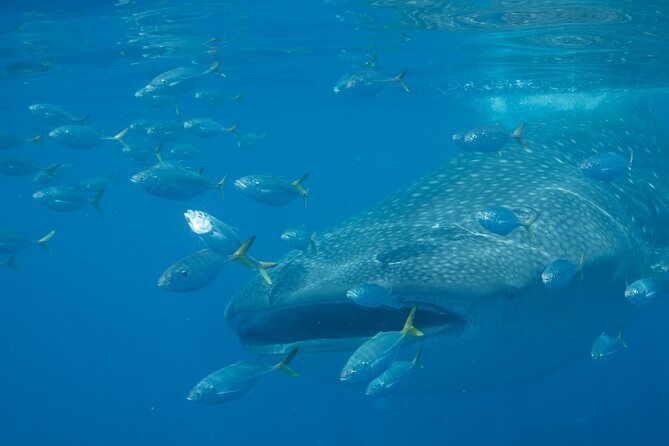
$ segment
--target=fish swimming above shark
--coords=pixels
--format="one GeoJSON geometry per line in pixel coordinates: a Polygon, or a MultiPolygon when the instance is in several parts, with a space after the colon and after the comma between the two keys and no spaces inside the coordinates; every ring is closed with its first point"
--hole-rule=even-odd
{"type": "MultiPolygon", "coordinates": [[[[360,215],[321,233],[318,250],[290,251],[270,272],[272,286],[255,277],[231,299],[226,309],[225,320],[247,350],[260,355],[282,355],[299,346],[305,372],[336,380],[338,370],[355,349],[378,332],[398,329],[410,307],[417,307],[414,324],[426,334],[419,341],[425,345],[425,362],[431,364],[417,376],[409,376],[402,392],[456,392],[504,387],[540,378],[577,359],[589,356],[593,342],[604,330],[614,330],[641,313],[625,299],[626,277],[642,277],[650,275],[650,263],[669,241],[661,228],[668,222],[668,145],[653,126],[648,102],[621,96],[610,98],[601,110],[551,111],[550,119],[527,120],[526,145],[512,147],[501,157],[494,153],[460,153],[440,167],[360,215]],[[532,223],[534,238],[519,230],[499,235],[480,226],[474,214],[491,206],[535,209],[540,216],[532,223]],[[634,172],[611,183],[584,177],[579,168],[581,161],[603,150],[624,156],[634,149],[634,172]],[[567,254],[576,256],[583,250],[588,253],[582,266],[589,274],[564,289],[548,290],[540,276],[548,263],[567,254]],[[346,291],[361,283],[381,283],[392,292],[385,304],[374,308],[357,305],[346,297],[346,291]]],[[[416,338],[406,339],[401,347],[415,351],[416,338]]]]}

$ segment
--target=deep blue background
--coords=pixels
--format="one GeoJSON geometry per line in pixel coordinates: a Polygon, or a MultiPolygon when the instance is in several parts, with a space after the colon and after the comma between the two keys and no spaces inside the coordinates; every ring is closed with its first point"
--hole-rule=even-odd
{"type": "MultiPolygon", "coordinates": [[[[649,314],[626,328],[630,349],[599,365],[585,358],[549,377],[521,387],[483,393],[424,397],[394,396],[376,401],[342,386],[304,376],[297,380],[272,375],[250,395],[229,405],[200,407],[184,399],[191,386],[206,374],[238,359],[251,359],[222,321],[225,304],[253,273],[231,264],[210,288],[189,294],[170,294],[156,287],[157,276],[173,261],[199,248],[181,216],[186,209],[204,209],[239,229],[243,237],[258,235],[252,252],[260,259],[277,260],[286,250],[279,237],[285,227],[301,224],[320,230],[362,210],[452,156],[451,132],[490,119],[464,89],[448,93],[434,71],[450,71],[450,82],[463,85],[469,72],[451,68],[447,61],[465,57],[456,48],[469,37],[413,32],[410,41],[397,29],[366,31],[341,18],[359,14],[362,9],[312,2],[284,5],[278,11],[261,2],[229,6],[236,13],[196,30],[200,35],[232,36],[220,50],[221,65],[230,78],[209,77],[200,84],[245,93],[244,102],[211,110],[183,97],[181,106],[183,117],[208,116],[226,124],[238,121],[241,132],[268,132],[268,138],[246,153],[238,151],[228,134],[211,140],[186,139],[202,148],[202,154],[191,162],[213,181],[227,173],[230,179],[259,172],[296,178],[309,171],[309,206],[296,202],[282,208],[268,208],[245,199],[228,183],[224,202],[213,190],[187,203],[164,201],[148,195],[127,180],[142,167],[127,159],[112,141],[90,151],[75,151],[46,138],[42,148],[28,144],[4,154],[26,155],[45,162],[72,161],[76,165],[60,183],[68,185],[88,176],[121,173],[122,182],[109,188],[101,202],[102,215],[90,208],[62,214],[42,207],[29,197],[38,187],[30,178],[0,177],[0,226],[38,238],[55,228],[51,258],[35,246],[16,257],[17,271],[0,267],[0,445],[84,444],[118,445],[219,444],[333,445],[466,444],[665,444],[669,439],[669,361],[667,357],[669,302],[658,302],[649,314]],[[409,66],[409,95],[393,84],[373,99],[335,97],[330,90],[341,75],[361,64],[370,53],[379,53],[379,69],[392,75],[409,66]]],[[[122,8],[71,2],[25,3],[0,7],[0,29],[9,29],[17,22],[42,25],[0,35],[3,68],[20,61],[49,59],[54,68],[48,72],[0,78],[0,128],[28,137],[49,129],[30,114],[27,107],[36,101],[60,104],[75,115],[94,114],[88,124],[112,135],[140,117],[174,118],[173,109],[154,109],[136,101],[132,93],[161,71],[210,57],[201,49],[186,57],[142,59],[141,50],[127,44],[132,26],[122,8]],[[25,14],[36,10],[55,15],[25,14]]],[[[526,111],[511,109],[504,117],[508,126],[527,118],[526,111]]],[[[669,115],[657,115],[661,124],[669,115]]]]}

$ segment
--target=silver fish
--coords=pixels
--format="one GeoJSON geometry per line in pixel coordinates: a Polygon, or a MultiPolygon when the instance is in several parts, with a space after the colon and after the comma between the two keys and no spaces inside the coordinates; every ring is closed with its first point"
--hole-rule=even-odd
{"type": "MultiPolygon", "coordinates": [[[[208,248],[225,254],[232,255],[239,247],[243,245],[243,241],[239,235],[236,229],[213,216],[202,211],[192,210],[188,210],[183,214],[190,228],[208,248]]],[[[273,284],[266,270],[278,265],[274,262],[259,261],[252,257],[242,254],[234,258],[241,264],[252,269],[258,268],[261,275],[268,284],[273,284]]]]}
{"type": "Polygon", "coordinates": [[[57,211],[68,212],[76,210],[87,204],[93,206],[96,210],[101,211],[99,201],[105,191],[103,190],[90,197],[73,187],[51,186],[33,193],[32,197],[46,207],[57,211]]]}
{"type": "Polygon", "coordinates": [[[237,138],[237,147],[241,150],[247,150],[253,147],[259,142],[267,137],[267,133],[263,133],[259,135],[254,133],[247,133],[237,138]]]}
{"type": "Polygon", "coordinates": [[[458,148],[470,152],[493,152],[500,151],[507,144],[509,140],[514,139],[521,145],[526,145],[521,138],[522,134],[525,128],[525,124],[521,123],[512,133],[499,124],[495,124],[479,127],[463,132],[454,133],[451,138],[458,148]]]}
{"type": "Polygon", "coordinates": [[[266,375],[274,371],[280,371],[292,377],[299,376],[289,365],[298,351],[298,347],[294,347],[277,365],[264,365],[241,361],[225,367],[209,375],[196,384],[189,393],[187,399],[197,404],[221,404],[239,398],[256,386],[266,375]]]}
{"type": "Polygon", "coordinates": [[[81,125],[66,125],[57,128],[49,132],[49,136],[62,145],[76,149],[91,149],[96,147],[107,141],[114,141],[119,143],[124,148],[128,146],[123,139],[129,129],[128,127],[114,136],[107,136],[90,127],[81,125]]]}
{"type": "Polygon", "coordinates": [[[272,206],[282,206],[291,202],[300,197],[302,197],[306,206],[308,190],[304,188],[302,184],[310,174],[306,174],[301,177],[291,182],[281,177],[265,175],[254,175],[242,177],[234,181],[234,185],[238,191],[254,201],[272,206]]]}
{"type": "Polygon", "coordinates": [[[614,338],[608,335],[604,332],[597,338],[592,347],[591,352],[591,358],[595,361],[599,362],[602,361],[612,354],[618,352],[621,347],[628,348],[628,345],[623,337],[624,333],[624,326],[620,331],[617,337],[614,338]]]}
{"type": "Polygon", "coordinates": [[[211,73],[217,73],[222,76],[226,76],[218,70],[219,61],[216,58],[212,63],[209,68],[203,71],[202,69],[194,66],[180,67],[175,68],[162,73],[153,78],[146,86],[141,88],[135,93],[135,97],[142,98],[145,96],[172,96],[186,91],[194,87],[201,78],[211,73]]]}
{"type": "Polygon", "coordinates": [[[209,106],[216,107],[224,105],[231,102],[241,102],[244,95],[244,93],[240,93],[233,96],[229,95],[222,90],[218,89],[206,89],[198,91],[194,94],[194,98],[199,102],[209,106]]]}
{"type": "Polygon", "coordinates": [[[89,119],[92,116],[90,114],[80,117],[76,117],[67,112],[57,105],[41,103],[37,103],[29,106],[29,109],[37,118],[46,123],[55,125],[76,124],[80,124],[89,119]]]}
{"type": "Polygon", "coordinates": [[[367,387],[365,393],[368,396],[377,396],[386,394],[401,386],[415,367],[423,368],[420,358],[423,350],[422,344],[412,361],[396,361],[381,375],[370,382],[367,387]]]}
{"type": "Polygon", "coordinates": [[[0,150],[6,150],[14,148],[23,144],[27,142],[31,142],[39,145],[42,138],[42,134],[41,133],[31,138],[26,138],[19,136],[0,130],[0,150]]]}
{"type": "Polygon", "coordinates": [[[48,167],[52,167],[37,172],[33,178],[34,182],[42,184],[47,184],[55,182],[61,179],[75,164],[67,162],[65,163],[58,163],[55,165],[48,167]]]}
{"type": "Polygon", "coordinates": [[[293,249],[307,250],[310,246],[314,252],[317,252],[317,246],[316,244],[317,236],[315,231],[308,231],[303,225],[298,227],[292,227],[285,230],[281,235],[281,240],[293,249]]]}
{"type": "Polygon", "coordinates": [[[225,177],[215,184],[205,178],[198,172],[188,168],[173,163],[161,162],[146,170],[139,172],[131,177],[131,182],[138,184],[148,193],[154,196],[166,199],[178,201],[183,201],[188,200],[211,189],[218,189],[222,197],[225,177]]]}
{"type": "Polygon", "coordinates": [[[210,118],[194,118],[184,122],[182,127],[186,130],[201,138],[213,138],[225,132],[234,133],[237,127],[237,123],[229,127],[226,127],[210,118]]]}
{"type": "Polygon", "coordinates": [[[169,266],[160,277],[158,281],[158,286],[166,291],[177,292],[191,292],[205,287],[211,284],[216,278],[224,267],[229,263],[245,256],[247,251],[256,237],[252,237],[245,242],[232,254],[227,254],[217,251],[209,249],[204,249],[180,259],[169,266]]]}
{"type": "Polygon", "coordinates": [[[407,72],[406,68],[396,76],[390,77],[375,70],[371,69],[366,69],[361,71],[344,75],[336,84],[333,88],[334,93],[338,94],[342,93],[346,93],[357,96],[366,97],[376,96],[381,91],[390,83],[398,83],[406,92],[410,91],[404,82],[404,78],[407,72]]]}
{"type": "Polygon", "coordinates": [[[54,172],[61,167],[62,163],[57,163],[46,166],[41,166],[36,162],[26,157],[18,156],[0,156],[0,174],[11,176],[25,176],[44,171],[54,172]]]}
{"type": "Polygon", "coordinates": [[[78,182],[76,186],[79,190],[86,192],[97,193],[105,189],[109,186],[113,184],[118,184],[120,180],[120,174],[113,174],[106,177],[102,176],[93,177],[87,178],[78,182]]]}
{"type": "Polygon", "coordinates": [[[389,303],[390,297],[391,295],[388,289],[378,284],[360,284],[362,285],[357,285],[346,291],[346,297],[358,305],[369,307],[377,307],[389,303]]]}
{"type": "Polygon", "coordinates": [[[55,234],[55,230],[51,231],[43,237],[37,240],[29,238],[16,231],[8,230],[0,230],[0,253],[5,254],[14,254],[30,246],[37,245],[41,246],[50,256],[52,253],[47,243],[55,234]]]}
{"type": "Polygon", "coordinates": [[[367,382],[380,374],[390,366],[396,358],[404,338],[408,335],[419,336],[423,336],[422,332],[413,326],[413,322],[417,307],[413,307],[409,314],[402,330],[398,331],[380,332],[356,349],[347,361],[340,373],[340,381],[355,383],[367,382]]]}

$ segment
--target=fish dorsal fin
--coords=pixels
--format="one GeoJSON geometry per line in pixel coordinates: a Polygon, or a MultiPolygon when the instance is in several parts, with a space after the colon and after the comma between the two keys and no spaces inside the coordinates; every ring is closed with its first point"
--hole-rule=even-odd
{"type": "Polygon", "coordinates": [[[297,353],[300,347],[295,347],[278,363],[275,365],[274,369],[282,372],[292,377],[298,377],[299,375],[296,371],[289,367],[289,365],[292,361],[297,353]]]}

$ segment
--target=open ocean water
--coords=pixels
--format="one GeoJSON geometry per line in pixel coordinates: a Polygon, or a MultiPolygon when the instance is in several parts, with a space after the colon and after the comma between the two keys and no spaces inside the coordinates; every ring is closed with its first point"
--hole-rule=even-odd
{"type": "MultiPolygon", "coordinates": [[[[0,6],[0,129],[26,140],[41,134],[39,145],[29,141],[0,152],[3,159],[27,156],[41,167],[63,162],[64,176],[51,184],[37,184],[32,176],[0,175],[0,230],[15,230],[34,240],[56,230],[48,244],[54,255],[35,245],[17,253],[12,268],[0,265],[0,445],[547,445],[669,445],[669,302],[660,296],[650,308],[624,325],[628,347],[597,363],[590,359],[589,342],[575,360],[512,385],[459,388],[447,372],[434,381],[434,391],[402,392],[371,399],[359,388],[337,382],[337,368],[328,379],[309,372],[319,355],[300,351],[291,365],[302,375],[297,379],[273,372],[243,398],[220,405],[197,405],[185,398],[192,387],[207,374],[239,360],[273,365],[279,357],[252,355],[224,319],[225,305],[258,273],[238,264],[227,264],[213,284],[191,293],[171,293],[156,286],[159,277],[171,263],[204,247],[190,231],[182,214],[189,209],[206,211],[238,229],[242,239],[257,236],[249,253],[261,260],[278,261],[289,249],[280,236],[287,227],[304,225],[319,236],[345,219],[362,212],[460,153],[452,133],[497,122],[510,131],[525,121],[529,148],[541,157],[541,129],[570,118],[575,130],[592,117],[640,117],[649,132],[627,135],[630,143],[653,136],[657,178],[667,177],[669,99],[669,3],[661,1],[336,1],[89,2],[45,1],[4,1],[0,6]],[[164,159],[177,143],[190,143],[200,151],[185,162],[214,183],[226,176],[223,199],[214,188],[184,202],[149,195],[129,178],[154,164],[161,135],[130,131],[123,138],[128,147],[112,140],[78,151],[48,135],[58,125],[43,122],[27,108],[36,103],[56,104],[97,131],[112,137],[137,120],[149,118],[173,124],[184,133],[177,141],[162,138],[164,159]],[[247,199],[233,185],[235,178],[266,173],[295,180],[307,172],[308,199],[273,208],[247,199]],[[118,175],[118,184],[108,184],[97,210],[88,203],[69,213],[42,206],[32,195],[47,186],[72,186],[85,178],[118,175]],[[198,68],[197,84],[178,94],[179,117],[172,99],[152,105],[134,95],[157,75],[177,67],[198,68]],[[381,91],[332,91],[344,75],[374,69],[383,81],[381,91]],[[237,130],[206,139],[182,128],[192,118],[210,118],[227,127],[237,122],[237,130]],[[240,98],[212,108],[195,98],[195,92],[213,88],[240,98]],[[240,149],[236,139],[247,133],[267,134],[251,147],[240,149]],[[405,69],[407,92],[392,79],[405,69]],[[206,71],[214,59],[226,77],[206,71]]],[[[538,344],[535,360],[559,350],[561,337],[569,338],[569,323],[538,344]]],[[[492,381],[507,368],[532,366],[532,354],[527,365],[500,362],[486,371],[492,381]]],[[[428,354],[432,345],[426,342],[425,372],[450,358],[428,354]]],[[[524,147],[511,140],[498,156],[501,162],[524,147]]],[[[346,327],[346,316],[339,312],[326,324],[346,327]]],[[[345,255],[332,261],[333,271],[348,261],[345,255]]],[[[614,336],[619,325],[595,327],[614,336]]],[[[414,343],[402,351],[401,359],[411,359],[414,343]]],[[[523,338],[522,323],[513,327],[515,338],[523,338]]],[[[1,134],[0,145],[12,139],[1,134]]]]}

